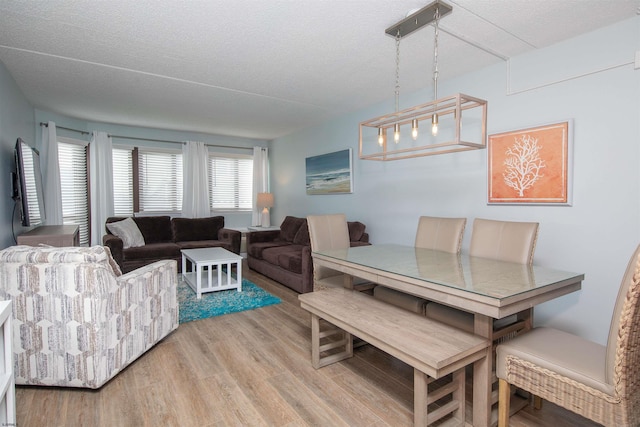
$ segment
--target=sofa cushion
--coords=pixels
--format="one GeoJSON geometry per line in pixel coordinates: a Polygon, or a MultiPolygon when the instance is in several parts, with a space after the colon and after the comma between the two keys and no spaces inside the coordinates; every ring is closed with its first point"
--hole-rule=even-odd
{"type": "Polygon", "coordinates": [[[263,258],[263,250],[275,247],[288,246],[289,243],[282,241],[271,241],[269,242],[264,242],[252,243],[248,248],[248,256],[254,257],[254,258],[262,260],[263,258]]]}
{"type": "Polygon", "coordinates": [[[352,242],[359,241],[364,234],[366,226],[362,223],[358,221],[348,222],[349,240],[352,242]]]}
{"type": "Polygon", "coordinates": [[[171,228],[173,240],[175,242],[179,242],[205,240],[218,240],[218,231],[224,227],[224,216],[213,216],[215,217],[201,218],[173,218],[171,221],[171,228]]]}
{"type": "Polygon", "coordinates": [[[310,239],[307,221],[306,222],[306,218],[303,223],[298,230],[293,240],[293,243],[299,245],[309,245],[310,247],[310,239]]]}
{"type": "Polygon", "coordinates": [[[141,247],[134,247],[123,250],[124,261],[133,260],[142,260],[149,259],[153,260],[158,259],[174,259],[180,256],[180,248],[175,243],[170,242],[166,243],[151,243],[141,247]]]}
{"type": "Polygon", "coordinates": [[[171,226],[171,218],[168,216],[151,216],[147,217],[141,216],[143,217],[134,217],[133,220],[135,221],[143,236],[146,244],[153,243],[170,242],[172,241],[171,226]]]}
{"type": "Polygon", "coordinates": [[[302,273],[302,250],[297,250],[295,251],[289,251],[281,253],[278,257],[278,265],[283,268],[287,270],[298,274],[302,273]]]}
{"type": "Polygon", "coordinates": [[[264,249],[262,253],[263,259],[271,264],[279,266],[279,261],[280,255],[288,253],[300,253],[303,246],[290,244],[291,245],[278,246],[264,249]]]}
{"type": "Polygon", "coordinates": [[[124,249],[131,247],[145,246],[145,241],[143,236],[135,221],[131,218],[127,218],[123,220],[115,222],[107,223],[106,228],[113,234],[122,240],[124,249]]]}
{"type": "Polygon", "coordinates": [[[176,242],[176,244],[181,250],[184,249],[210,248],[211,247],[222,247],[229,250],[226,246],[228,246],[226,242],[223,242],[219,240],[196,240],[194,241],[184,241],[176,242]]]}
{"type": "Polygon", "coordinates": [[[280,239],[289,242],[293,242],[295,236],[298,231],[305,220],[305,218],[301,218],[290,216],[286,216],[282,223],[280,227],[281,230],[280,235],[280,239]]]}

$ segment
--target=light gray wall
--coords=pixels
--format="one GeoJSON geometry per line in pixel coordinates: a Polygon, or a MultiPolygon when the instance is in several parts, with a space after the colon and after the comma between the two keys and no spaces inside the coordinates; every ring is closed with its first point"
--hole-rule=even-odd
{"type": "MultiPolygon", "coordinates": [[[[162,141],[200,141],[207,144],[240,147],[240,149],[216,148],[216,152],[247,154],[251,154],[254,146],[266,147],[269,141],[198,133],[193,132],[175,131],[121,125],[97,122],[92,122],[71,118],[53,113],[36,109],[35,114],[37,124],[43,122],[54,121],[58,127],[65,127],[85,132],[103,131],[113,135],[139,138],[156,139],[162,141]]],[[[113,144],[123,146],[140,146],[176,149],[181,149],[180,144],[117,138],[113,138],[113,144]]],[[[222,211],[218,214],[225,216],[225,226],[232,227],[246,227],[251,225],[251,212],[232,212],[222,211]]],[[[91,135],[83,135],[77,132],[70,132],[63,129],[57,129],[57,135],[88,141],[91,135]]],[[[40,126],[38,126],[37,137],[37,146],[41,145],[41,135],[40,126]]]]}
{"type": "Polygon", "coordinates": [[[16,236],[27,230],[20,225],[19,208],[13,217],[15,204],[11,197],[11,188],[10,173],[15,169],[14,152],[15,143],[18,137],[23,138],[29,145],[34,146],[35,142],[34,109],[24,96],[2,62],[0,62],[0,200],[0,247],[5,247],[15,244],[14,233],[16,236]]]}
{"type": "MultiPolygon", "coordinates": [[[[573,206],[487,206],[487,150],[474,151],[390,162],[363,161],[358,159],[358,122],[393,110],[393,75],[389,84],[390,99],[386,103],[342,116],[329,123],[275,140],[271,147],[272,191],[276,194],[271,223],[279,224],[285,216],[344,212],[349,219],[365,222],[373,243],[413,244],[419,215],[464,216],[469,220],[462,251],[468,248],[473,217],[541,222],[535,260],[537,265],[584,273],[586,277],[581,291],[538,306],[535,311],[536,323],[552,325],[602,343],[606,342],[611,315],[619,283],[630,256],[640,240],[640,180],[638,174],[640,131],[640,70],[633,70],[634,53],[640,49],[640,17],[624,22],[531,54],[512,59],[510,76],[505,63],[446,82],[446,70],[440,70],[439,94],[444,95],[460,92],[488,100],[488,134],[573,119],[573,206]],[[348,195],[308,196],[305,191],[305,157],[348,148],[353,148],[355,192],[348,195]]],[[[421,92],[400,95],[401,109],[432,100],[432,87],[421,92]]],[[[446,46],[442,46],[442,55],[446,55],[446,46]]]]}

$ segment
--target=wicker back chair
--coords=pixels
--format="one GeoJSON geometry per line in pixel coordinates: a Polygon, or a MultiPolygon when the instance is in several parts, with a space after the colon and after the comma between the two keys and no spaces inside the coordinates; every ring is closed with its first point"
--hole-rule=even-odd
{"type": "Polygon", "coordinates": [[[549,401],[606,426],[640,426],[640,245],[630,260],[618,293],[609,334],[607,347],[552,328],[538,328],[503,343],[497,347],[497,363],[496,372],[499,379],[499,426],[508,426],[511,384],[532,393],[537,397],[549,401]]]}

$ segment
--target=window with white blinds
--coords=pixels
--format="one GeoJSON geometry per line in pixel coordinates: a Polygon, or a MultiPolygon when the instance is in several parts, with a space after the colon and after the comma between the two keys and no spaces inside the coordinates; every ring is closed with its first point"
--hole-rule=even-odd
{"type": "Polygon", "coordinates": [[[253,169],[253,158],[249,156],[209,153],[209,178],[210,206],[212,210],[252,210],[253,169]]]}
{"type": "Polygon", "coordinates": [[[63,216],[63,221],[65,225],[79,225],[79,236],[81,245],[88,245],[90,240],[88,182],[87,164],[88,158],[88,142],[67,138],[58,137],[58,155],[60,167],[60,174],[63,216]]]}
{"type": "Polygon", "coordinates": [[[134,210],[133,166],[132,155],[133,148],[113,147],[112,151],[113,155],[113,181],[114,203],[114,216],[133,216],[134,210]]]}
{"type": "Polygon", "coordinates": [[[139,153],[139,208],[140,212],[179,212],[182,208],[182,188],[183,182],[182,153],[177,151],[153,151],[140,148],[139,153]]]}
{"type": "MultiPolygon", "coordinates": [[[[157,149],[145,147],[113,147],[114,213],[118,216],[132,216],[135,212],[166,213],[176,213],[182,210],[183,171],[182,151],[157,149]],[[137,157],[137,169],[133,164],[137,157]]],[[[210,153],[208,159],[208,176],[210,192],[210,209],[215,210],[252,210],[253,166],[253,157],[249,155],[210,153]]]]}

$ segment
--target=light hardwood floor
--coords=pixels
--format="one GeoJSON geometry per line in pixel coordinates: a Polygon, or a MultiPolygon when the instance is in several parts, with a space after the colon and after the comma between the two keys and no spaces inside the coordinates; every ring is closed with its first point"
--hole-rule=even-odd
{"type": "MultiPolygon", "coordinates": [[[[282,304],[184,324],[98,391],[39,387],[16,387],[18,427],[41,426],[385,426],[412,426],[412,368],[367,344],[357,348],[353,358],[318,370],[312,368],[310,360],[310,315],[299,307],[296,293],[248,269],[244,266],[245,277],[282,299],[282,304]]],[[[593,426],[597,425],[545,401],[543,410],[523,409],[511,419],[511,426],[593,426]]]]}

